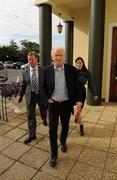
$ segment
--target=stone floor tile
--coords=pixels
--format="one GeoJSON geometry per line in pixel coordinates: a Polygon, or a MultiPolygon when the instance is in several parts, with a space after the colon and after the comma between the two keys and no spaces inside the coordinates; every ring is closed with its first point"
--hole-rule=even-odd
{"type": "MultiPolygon", "coordinates": [[[[84,127],[84,131],[85,135],[86,135],[90,136],[92,133],[94,129],[95,125],[96,124],[90,123],[83,123],[84,127]]],[[[80,127],[79,126],[79,128],[80,128],[80,127]]],[[[79,131],[80,131],[80,130],[79,129],[79,131]]]]}
{"type": "Polygon", "coordinates": [[[2,154],[4,154],[16,160],[19,158],[31,148],[31,147],[26,145],[22,143],[16,142],[14,142],[14,143],[9,146],[9,147],[2,151],[2,154]]]}
{"type": "Polygon", "coordinates": [[[99,112],[102,111],[100,112],[104,111],[105,107],[105,103],[103,104],[102,102],[101,106],[89,106],[89,110],[92,112],[99,112]]]}
{"type": "Polygon", "coordinates": [[[2,124],[0,127],[0,135],[1,135],[8,132],[9,131],[15,127],[5,124],[2,124]]]}
{"type": "Polygon", "coordinates": [[[17,126],[23,123],[24,121],[24,119],[20,119],[9,117],[7,124],[8,124],[12,126],[17,126]]]}
{"type": "Polygon", "coordinates": [[[103,128],[103,127],[101,124],[97,124],[95,127],[94,132],[93,130],[92,136],[94,136],[100,138],[111,138],[112,136],[113,130],[111,129],[103,128]]]}
{"type": "MultiPolygon", "coordinates": [[[[9,115],[13,117],[17,117],[18,115],[14,112],[13,108],[11,111],[11,108],[8,112],[7,110],[8,117],[9,115]]],[[[8,109],[8,108],[7,107],[7,109],[8,109]]]]}
{"type": "Polygon", "coordinates": [[[82,151],[83,150],[83,146],[77,144],[72,142],[71,140],[71,143],[68,139],[67,148],[67,153],[63,153],[61,150],[61,146],[59,146],[58,152],[58,156],[61,158],[67,158],[73,160],[77,160],[77,159],[79,155],[82,151]]]}
{"type": "Polygon", "coordinates": [[[82,151],[78,159],[78,161],[83,162],[89,165],[101,168],[103,168],[106,160],[107,154],[106,152],[95,150],[97,149],[93,149],[86,147],[83,149],[83,153],[82,151]]]}
{"type": "Polygon", "coordinates": [[[25,122],[18,127],[21,128],[25,130],[28,130],[28,126],[27,122],[25,122]]]}
{"type": "Polygon", "coordinates": [[[113,130],[115,125],[115,123],[111,121],[107,121],[99,120],[96,125],[96,126],[100,126],[100,127],[113,130]]]}
{"type": "Polygon", "coordinates": [[[107,104],[105,107],[105,111],[109,111],[116,112],[116,107],[117,109],[116,103],[115,105],[111,105],[111,103],[107,104]]]}
{"type": "MultiPolygon", "coordinates": [[[[43,136],[37,133],[36,136],[37,138],[28,144],[30,145],[34,145],[41,141],[43,138],[43,136]]],[[[23,142],[24,142],[25,139],[28,138],[29,135],[27,134],[25,135],[16,141],[23,142]]]]}
{"type": "Polygon", "coordinates": [[[117,180],[117,174],[112,173],[107,171],[104,171],[102,180],[117,180]]]}
{"type": "Polygon", "coordinates": [[[50,158],[49,160],[42,168],[42,172],[52,175],[53,177],[57,177],[61,179],[65,180],[73,166],[74,166],[75,162],[76,161],[67,157],[69,156],[65,157],[67,156],[60,156],[60,157],[58,156],[57,162],[57,166],[55,168],[51,168],[50,165],[50,158]]]}
{"type": "Polygon", "coordinates": [[[43,150],[50,152],[50,147],[49,136],[48,138],[47,136],[43,138],[40,142],[35,145],[35,147],[36,147],[43,150]]]}
{"type": "Polygon", "coordinates": [[[5,155],[0,154],[0,174],[5,170],[11,165],[15,162],[9,158],[4,156],[5,155]]]}
{"type": "Polygon", "coordinates": [[[24,119],[22,120],[27,121],[27,113],[21,113],[23,114],[19,114],[18,118],[20,119],[24,119]]]}
{"type": "Polygon", "coordinates": [[[14,165],[10,167],[7,171],[3,173],[0,177],[1,180],[28,180],[32,178],[35,174],[35,173],[38,171],[33,168],[27,166],[21,163],[17,162],[14,164],[12,164],[14,165]]]}
{"type": "Polygon", "coordinates": [[[117,112],[115,111],[110,111],[104,110],[102,114],[108,116],[112,116],[116,118],[117,114],[117,112]]]}
{"type": "Polygon", "coordinates": [[[107,159],[105,166],[105,170],[110,171],[113,173],[117,173],[117,155],[115,154],[109,153],[107,159]]]}
{"type": "Polygon", "coordinates": [[[0,151],[7,147],[8,146],[13,143],[13,140],[9,139],[8,137],[0,136],[0,151]]]}
{"type": "Polygon", "coordinates": [[[82,118],[82,122],[85,123],[90,123],[95,124],[98,120],[93,118],[89,118],[85,116],[82,118]]]}
{"type": "Polygon", "coordinates": [[[62,180],[58,178],[51,175],[47,174],[43,171],[44,172],[39,171],[32,179],[33,180],[62,180]]]}
{"type": "Polygon", "coordinates": [[[96,113],[95,113],[90,112],[86,114],[85,117],[85,118],[89,118],[98,120],[100,118],[100,114],[96,113]]]}
{"type": "Polygon", "coordinates": [[[6,134],[4,135],[14,140],[16,140],[20,138],[22,136],[26,134],[26,131],[19,128],[16,128],[12,130],[6,134]]]}
{"type": "MultiPolygon", "coordinates": [[[[0,156],[0,163],[4,157],[9,159],[13,158],[13,154],[15,154],[14,157],[15,161],[17,158],[17,164],[12,159],[13,164],[8,165],[8,169],[1,174],[0,179],[5,180],[11,179],[20,180],[39,180],[46,180],[47,178],[51,180],[53,179],[62,180],[69,179],[80,180],[115,180],[117,172],[115,172],[117,168],[116,164],[117,146],[116,144],[117,140],[117,122],[116,118],[117,112],[116,110],[117,106],[113,105],[90,106],[85,104],[85,105],[81,114],[83,123],[85,128],[85,134],[82,138],[79,134],[79,125],[74,124],[74,118],[75,117],[71,116],[70,124],[70,128],[67,141],[68,150],[67,153],[62,153],[59,145],[58,152],[58,163],[55,168],[51,168],[49,164],[50,160],[50,147],[49,140],[48,127],[44,127],[38,113],[36,116],[37,120],[37,138],[28,145],[25,145],[22,143],[28,135],[27,122],[27,114],[18,115],[14,113],[12,107],[8,108],[8,112],[9,122],[4,122],[0,121],[0,131],[2,134],[0,136],[0,150],[2,158],[0,156]],[[109,141],[111,141],[110,145],[109,156],[107,156],[107,151],[109,145],[109,141]],[[30,166],[32,173],[28,176],[25,174],[29,171],[30,173],[30,166]],[[1,130],[2,124],[5,129],[1,130]],[[10,129],[8,128],[12,126],[15,129],[10,129]],[[26,132],[22,135],[21,131],[26,132]],[[15,149],[19,149],[16,153],[15,149]],[[113,157],[109,157],[111,153],[113,157]],[[17,171],[22,172],[18,174],[17,171]],[[103,176],[101,175],[104,170],[103,176]],[[6,134],[3,134],[4,130],[6,134]],[[14,140],[18,140],[15,143],[14,140]],[[10,138],[6,137],[9,135],[10,138]],[[106,161],[106,166],[104,165],[106,161]],[[105,160],[108,157],[107,161],[105,160]],[[9,131],[5,130],[9,129],[9,131]],[[108,178],[112,177],[112,179],[108,178]],[[27,149],[23,148],[26,147],[27,149]]],[[[60,136],[61,126],[59,126],[58,131],[58,146],[60,143],[60,136]]],[[[3,168],[5,166],[0,164],[3,168]]]]}
{"type": "Polygon", "coordinates": [[[88,140],[89,137],[87,135],[81,136],[80,136],[78,128],[76,128],[73,130],[72,131],[68,137],[69,141],[70,142],[71,142],[81,145],[85,145],[88,140]]]}
{"type": "Polygon", "coordinates": [[[114,138],[117,137],[117,124],[115,124],[115,127],[113,132],[113,136],[114,138]]]}
{"type": "Polygon", "coordinates": [[[109,148],[110,138],[104,138],[94,137],[90,137],[86,145],[89,147],[101,150],[106,151],[108,151],[109,148]]]}
{"type": "Polygon", "coordinates": [[[112,122],[115,122],[115,118],[116,117],[112,116],[106,114],[102,114],[100,118],[100,120],[112,122]]]}
{"type": "Polygon", "coordinates": [[[28,165],[37,169],[38,169],[47,161],[49,157],[49,153],[46,152],[33,147],[33,148],[26,153],[23,157],[21,157],[19,161],[20,161],[28,165]]]}
{"type": "Polygon", "coordinates": [[[48,127],[49,126],[43,126],[45,125],[41,124],[37,127],[37,130],[36,130],[39,134],[46,135],[47,135],[49,130],[48,127]]]}
{"type": "Polygon", "coordinates": [[[67,180],[101,180],[102,174],[103,171],[101,169],[94,167],[78,162],[77,162],[74,167],[72,171],[71,170],[70,175],[67,180]]]}
{"type": "Polygon", "coordinates": [[[110,150],[108,150],[112,153],[116,153],[117,155],[117,136],[112,138],[110,146],[110,150]]]}

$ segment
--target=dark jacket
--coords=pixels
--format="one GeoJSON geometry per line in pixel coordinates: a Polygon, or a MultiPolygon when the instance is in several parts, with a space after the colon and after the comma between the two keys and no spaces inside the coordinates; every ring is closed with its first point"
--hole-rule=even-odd
{"type": "MultiPolygon", "coordinates": [[[[66,84],[68,92],[68,96],[71,103],[73,106],[77,101],[81,101],[82,103],[81,89],[81,85],[77,83],[77,71],[75,67],[71,65],[65,64],[64,63],[65,76],[66,84]]],[[[54,91],[55,85],[55,76],[54,65],[50,65],[50,66],[45,67],[44,74],[44,82],[43,87],[45,91],[47,98],[47,99],[51,98],[52,95],[54,91]]]]}
{"type": "Polygon", "coordinates": [[[91,76],[91,72],[90,74],[89,70],[83,71],[77,70],[77,72],[78,76],[77,74],[78,82],[82,84],[82,86],[85,86],[87,83],[88,81],[88,87],[93,96],[96,96],[96,91],[93,80],[91,76]]]}
{"type": "MultiPolygon", "coordinates": [[[[22,76],[23,80],[22,78],[21,88],[20,91],[19,96],[23,97],[25,94],[26,98],[26,105],[28,106],[30,104],[31,98],[31,88],[30,73],[30,68],[27,68],[24,72],[23,70],[22,76]]],[[[44,91],[42,87],[43,83],[43,74],[44,70],[39,66],[38,65],[38,69],[39,85],[39,97],[41,98],[41,102],[42,104],[46,104],[47,102],[45,96],[44,91]]]]}

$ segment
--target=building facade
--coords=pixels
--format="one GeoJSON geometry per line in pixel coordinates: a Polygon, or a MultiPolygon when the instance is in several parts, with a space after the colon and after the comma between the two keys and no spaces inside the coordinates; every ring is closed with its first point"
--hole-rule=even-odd
{"type": "Polygon", "coordinates": [[[35,0],[35,5],[40,9],[39,17],[41,25],[40,26],[40,55],[43,63],[41,64],[44,65],[51,63],[48,59],[50,59],[51,43],[51,25],[52,27],[51,18],[51,14],[53,13],[57,15],[60,13],[62,18],[65,22],[65,50],[66,54],[65,55],[67,63],[73,63],[75,58],[79,56],[82,56],[84,60],[94,79],[99,97],[99,101],[95,102],[88,91],[88,104],[95,105],[100,105],[103,98],[104,102],[117,101],[117,40],[117,1],[115,0],[54,0],[35,0]]]}

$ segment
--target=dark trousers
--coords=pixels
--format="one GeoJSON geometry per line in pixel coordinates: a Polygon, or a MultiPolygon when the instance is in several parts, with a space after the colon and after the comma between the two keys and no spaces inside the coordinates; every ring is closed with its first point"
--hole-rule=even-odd
{"type": "Polygon", "coordinates": [[[47,108],[45,103],[40,101],[39,94],[35,94],[33,91],[31,94],[31,101],[28,107],[27,108],[28,125],[29,132],[29,136],[31,137],[36,135],[36,105],[37,103],[40,109],[41,118],[44,119],[46,119],[47,113],[47,108]]]}
{"type": "Polygon", "coordinates": [[[53,103],[48,105],[49,109],[49,135],[50,141],[51,153],[51,157],[57,157],[58,155],[57,138],[57,134],[58,126],[59,116],[60,118],[60,119],[62,127],[60,137],[60,143],[62,144],[66,144],[66,141],[69,129],[69,123],[72,107],[71,109],[71,105],[69,101],[65,101],[61,103],[55,102],[53,103]]]}

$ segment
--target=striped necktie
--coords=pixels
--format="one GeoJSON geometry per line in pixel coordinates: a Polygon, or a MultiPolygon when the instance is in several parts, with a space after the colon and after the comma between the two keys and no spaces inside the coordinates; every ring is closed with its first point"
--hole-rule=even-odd
{"type": "Polygon", "coordinates": [[[38,92],[38,87],[37,80],[36,69],[31,70],[33,71],[32,76],[32,91],[37,92],[38,92]]]}

